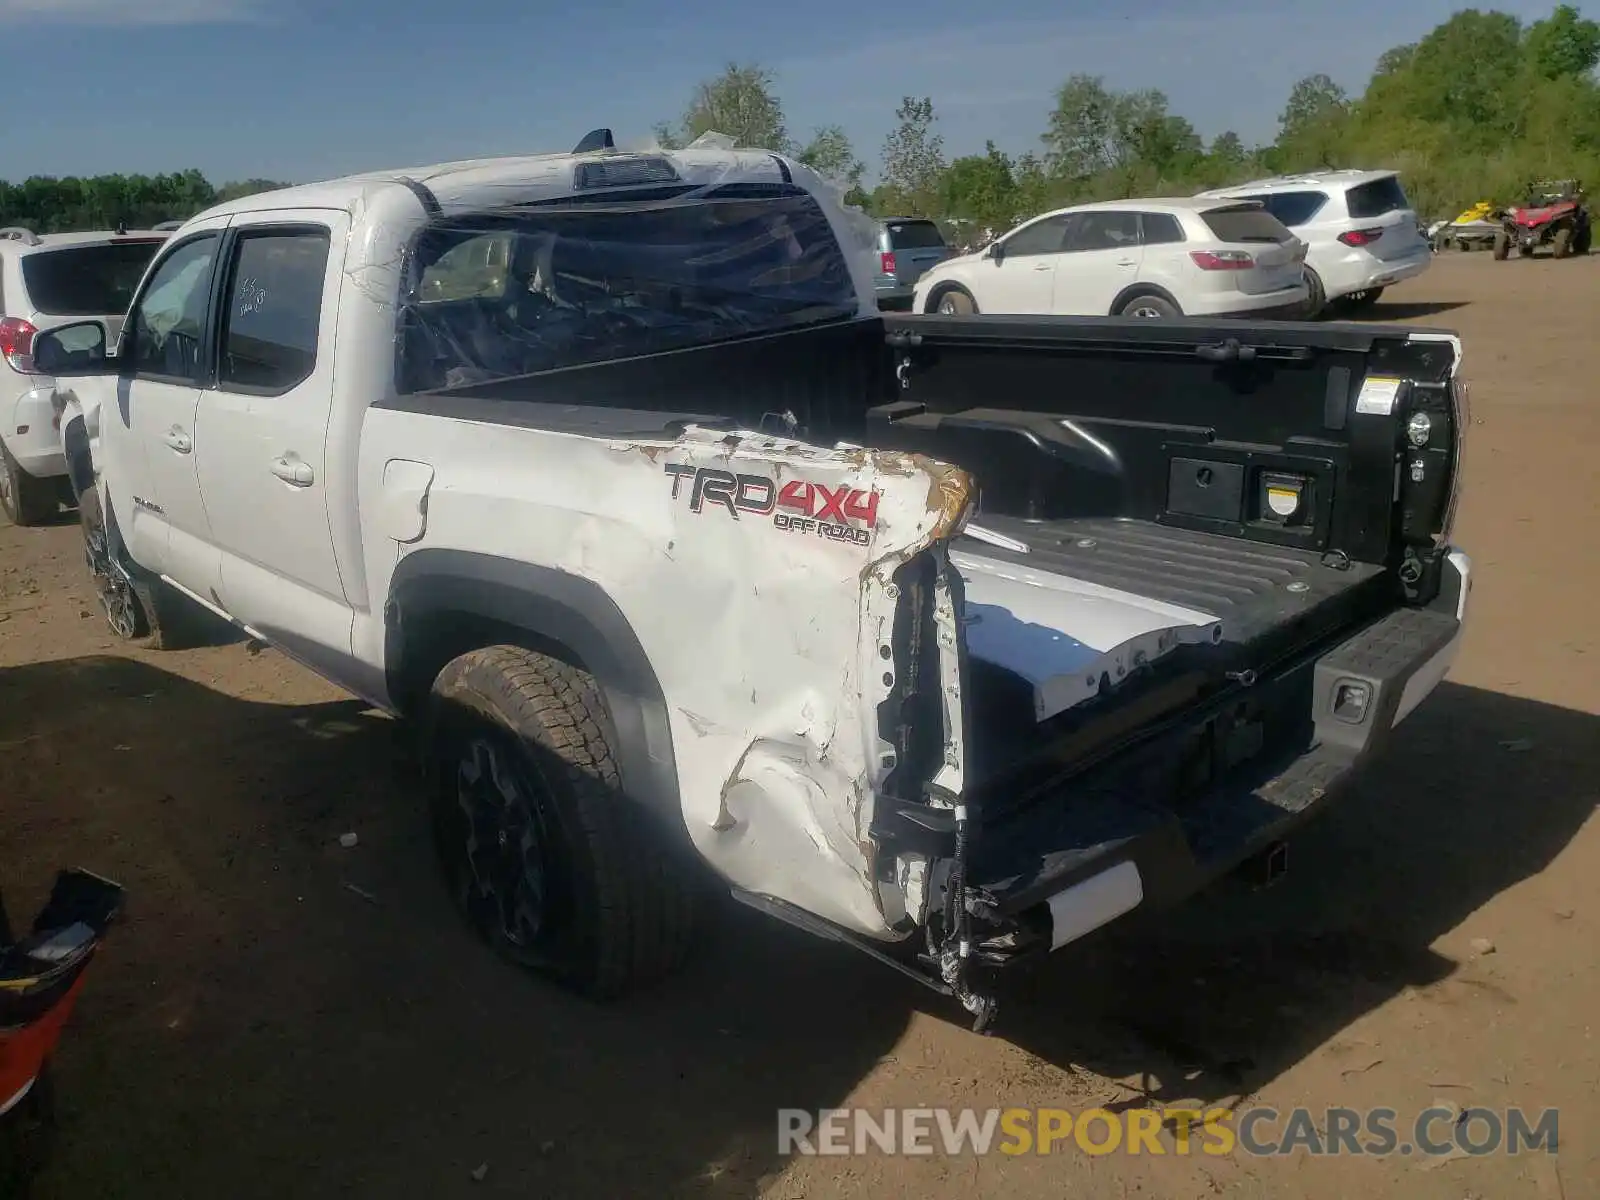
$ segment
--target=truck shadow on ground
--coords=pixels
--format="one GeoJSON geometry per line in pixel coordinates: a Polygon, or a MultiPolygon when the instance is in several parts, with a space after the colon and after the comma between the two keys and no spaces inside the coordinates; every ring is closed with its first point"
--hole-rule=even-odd
{"type": "Polygon", "coordinates": [[[1386,302],[1380,299],[1372,308],[1347,314],[1338,319],[1366,322],[1381,323],[1401,321],[1420,320],[1444,314],[1467,306],[1467,301],[1435,301],[1431,302],[1403,301],[1386,302]]]}
{"type": "MultiPolygon", "coordinates": [[[[126,884],[131,906],[94,973],[57,1065],[62,1134],[36,1196],[545,1194],[751,1196],[784,1164],[777,1154],[776,1109],[837,1107],[896,1046],[917,1008],[958,1023],[954,1008],[866,959],[731,905],[716,914],[699,956],[673,980],[631,1000],[599,1008],[548,988],[495,960],[460,924],[442,891],[400,728],[353,702],[290,707],[233,699],[134,659],[96,657],[0,671],[0,858],[9,899],[25,911],[59,865],[78,862],[126,884]]],[[[1150,1099],[1224,1099],[1270,1079],[1399,989],[1442,981],[1454,966],[1428,946],[1497,892],[1540,870],[1592,812],[1595,717],[1448,684],[1415,716],[1382,770],[1296,843],[1291,874],[1266,899],[1221,888],[1194,904],[1066,951],[1008,996],[997,1034],[1054,1064],[1143,1079],[1150,1099]]]]}

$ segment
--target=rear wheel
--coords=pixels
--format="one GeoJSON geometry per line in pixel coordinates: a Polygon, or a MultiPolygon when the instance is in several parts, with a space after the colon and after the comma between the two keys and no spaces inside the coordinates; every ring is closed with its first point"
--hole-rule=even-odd
{"type": "Polygon", "coordinates": [[[1579,255],[1585,255],[1589,253],[1591,247],[1592,229],[1590,225],[1586,224],[1575,232],[1572,244],[1572,253],[1579,255]]]}
{"type": "Polygon", "coordinates": [[[1163,319],[1183,316],[1177,305],[1159,296],[1153,295],[1142,295],[1133,297],[1124,303],[1117,315],[1147,319],[1163,319]]]}
{"type": "Polygon", "coordinates": [[[941,315],[951,316],[976,314],[978,310],[975,300],[966,290],[958,287],[953,287],[940,294],[935,305],[935,311],[941,315]]]}
{"type": "Polygon", "coordinates": [[[697,905],[697,876],[681,849],[622,793],[602,702],[592,677],[571,665],[520,647],[505,645],[471,651],[447,664],[433,685],[424,726],[434,838],[448,885],[459,910],[500,955],[593,999],[609,999],[671,972],[688,953],[697,905]]]}
{"type": "Polygon", "coordinates": [[[1510,247],[1510,235],[1503,230],[1495,234],[1493,245],[1493,258],[1499,262],[1508,259],[1510,247]]]}
{"type": "Polygon", "coordinates": [[[40,525],[55,517],[59,510],[59,491],[53,479],[40,480],[26,472],[16,461],[4,444],[0,442],[0,507],[14,524],[25,527],[40,525]]]}

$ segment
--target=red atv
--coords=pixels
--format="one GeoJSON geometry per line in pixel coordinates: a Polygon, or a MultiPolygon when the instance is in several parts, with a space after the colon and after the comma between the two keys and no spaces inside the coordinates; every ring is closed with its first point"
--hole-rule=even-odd
{"type": "Polygon", "coordinates": [[[1540,181],[1530,186],[1528,202],[1523,206],[1510,209],[1503,215],[1503,227],[1495,236],[1493,255],[1496,260],[1505,260],[1514,245],[1521,256],[1530,256],[1540,247],[1549,246],[1553,257],[1563,258],[1573,254],[1586,254],[1590,248],[1591,234],[1590,216],[1580,181],[1576,180],[1540,181]]]}

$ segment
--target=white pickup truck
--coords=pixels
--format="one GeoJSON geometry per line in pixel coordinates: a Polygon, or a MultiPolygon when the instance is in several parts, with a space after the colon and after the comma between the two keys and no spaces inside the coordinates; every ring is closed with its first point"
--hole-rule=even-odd
{"type": "Polygon", "coordinates": [[[1451,665],[1465,616],[1471,563],[1449,543],[1466,418],[1458,341],[1449,334],[1370,325],[880,315],[874,299],[871,225],[805,167],[777,154],[700,145],[679,152],[623,153],[599,130],[573,152],[377,173],[244,198],[200,214],[171,236],[145,275],[114,347],[89,322],[39,336],[37,362],[100,415],[97,463],[74,457],[92,563],[118,632],[160,639],[171,596],[202,604],[419,729],[438,841],[455,899],[502,952],[592,996],[614,995],[673,966],[689,942],[702,863],[744,902],[875,955],[989,1018],[1000,975],[1138,907],[1174,902],[1244,863],[1281,869],[1283,838],[1389,739],[1451,665]]]}

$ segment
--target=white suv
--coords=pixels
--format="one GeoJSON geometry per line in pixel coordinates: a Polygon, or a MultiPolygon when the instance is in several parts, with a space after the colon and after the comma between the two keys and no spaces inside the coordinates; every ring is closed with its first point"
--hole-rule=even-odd
{"type": "Polygon", "coordinates": [[[56,380],[36,372],[31,351],[38,332],[90,318],[102,321],[115,332],[144,270],[167,235],[154,232],[93,232],[38,235],[19,226],[0,229],[0,382],[0,508],[17,525],[35,525],[54,517],[62,501],[71,501],[56,409],[52,403],[56,380]]]}
{"type": "Polygon", "coordinates": [[[1336,301],[1348,309],[1371,307],[1386,287],[1424,272],[1432,261],[1430,246],[1395,171],[1334,170],[1265,179],[1200,194],[1205,198],[1257,200],[1307,244],[1307,280],[1311,290],[1312,315],[1336,301]]]}
{"type": "Polygon", "coordinates": [[[976,253],[946,260],[925,272],[918,281],[912,307],[916,312],[1105,315],[1147,317],[1246,315],[1259,318],[1301,315],[1309,298],[1302,268],[1305,247],[1259,203],[1188,198],[1122,200],[1060,209],[1029,220],[976,253]]]}

